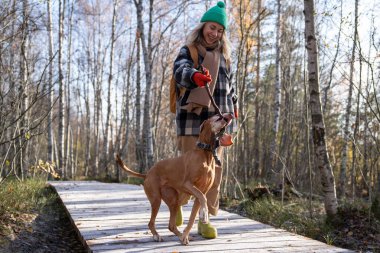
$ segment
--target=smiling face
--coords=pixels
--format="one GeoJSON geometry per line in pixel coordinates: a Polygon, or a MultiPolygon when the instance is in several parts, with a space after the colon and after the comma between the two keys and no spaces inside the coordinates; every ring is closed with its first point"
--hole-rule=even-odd
{"type": "Polygon", "coordinates": [[[203,36],[205,41],[207,45],[211,46],[215,44],[217,41],[221,40],[222,36],[223,36],[224,30],[223,26],[215,22],[206,22],[203,28],[203,36]]]}

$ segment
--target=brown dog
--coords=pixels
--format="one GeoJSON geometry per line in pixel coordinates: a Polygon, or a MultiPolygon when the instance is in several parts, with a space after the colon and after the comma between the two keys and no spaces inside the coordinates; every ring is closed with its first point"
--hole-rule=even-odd
{"type": "Polygon", "coordinates": [[[231,136],[226,134],[221,134],[221,131],[232,121],[232,115],[226,113],[222,116],[216,115],[210,118],[203,123],[200,128],[200,132],[197,146],[192,150],[187,152],[179,157],[162,160],[158,162],[148,171],[146,175],[135,172],[129,169],[122,161],[119,156],[116,156],[117,163],[132,176],[139,177],[144,179],[144,190],[151,204],[151,217],[148,225],[153,235],[154,241],[163,241],[155,229],[155,221],[161,202],[161,198],[166,203],[170,211],[169,230],[179,237],[182,244],[187,245],[189,242],[189,233],[194,223],[197,214],[200,208],[199,217],[202,223],[208,223],[208,212],[206,194],[211,187],[213,183],[215,175],[215,159],[214,157],[217,140],[218,139],[221,146],[228,146],[232,144],[231,136]],[[179,191],[194,196],[195,200],[188,224],[181,235],[176,226],[176,216],[180,204],[179,199],[179,191]]]}

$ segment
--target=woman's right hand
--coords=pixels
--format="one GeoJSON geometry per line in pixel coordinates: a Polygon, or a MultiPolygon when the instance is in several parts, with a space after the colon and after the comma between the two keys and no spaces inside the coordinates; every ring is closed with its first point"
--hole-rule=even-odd
{"type": "Polygon", "coordinates": [[[207,83],[212,81],[212,79],[210,75],[208,70],[206,69],[204,74],[200,72],[198,72],[194,73],[192,79],[195,84],[200,87],[204,87],[207,83]]]}

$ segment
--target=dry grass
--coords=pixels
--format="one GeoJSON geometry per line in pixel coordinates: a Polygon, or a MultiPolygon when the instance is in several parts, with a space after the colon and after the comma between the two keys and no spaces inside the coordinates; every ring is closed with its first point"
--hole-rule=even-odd
{"type": "Polygon", "coordinates": [[[47,193],[46,181],[39,179],[29,179],[22,182],[14,179],[3,182],[0,186],[0,245],[9,239],[13,239],[20,231],[26,230],[30,230],[32,221],[36,218],[37,212],[43,208],[48,202],[56,199],[56,195],[47,193]]]}
{"type": "Polygon", "coordinates": [[[373,216],[367,203],[358,201],[354,203],[341,203],[337,216],[332,220],[328,220],[324,212],[323,203],[318,201],[312,201],[311,213],[309,202],[301,198],[295,198],[285,201],[282,207],[281,201],[273,197],[268,199],[262,199],[254,201],[248,200],[242,202],[227,200],[222,201],[226,210],[238,213],[249,218],[295,233],[324,242],[331,245],[350,249],[362,252],[380,252],[380,221],[373,216]]]}

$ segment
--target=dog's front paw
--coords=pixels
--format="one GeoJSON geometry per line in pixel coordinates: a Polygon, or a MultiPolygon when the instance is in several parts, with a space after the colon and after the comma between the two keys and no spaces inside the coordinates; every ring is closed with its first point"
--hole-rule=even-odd
{"type": "Polygon", "coordinates": [[[158,242],[162,242],[163,240],[163,238],[157,234],[158,235],[153,235],[153,237],[154,241],[158,242]]]}
{"type": "Polygon", "coordinates": [[[200,220],[203,224],[207,224],[209,221],[208,212],[207,208],[201,208],[200,212],[199,213],[199,218],[200,220]]]}
{"type": "Polygon", "coordinates": [[[180,240],[182,244],[183,245],[188,245],[189,243],[189,236],[188,236],[184,234],[182,234],[181,238],[180,236],[180,240]]]}

